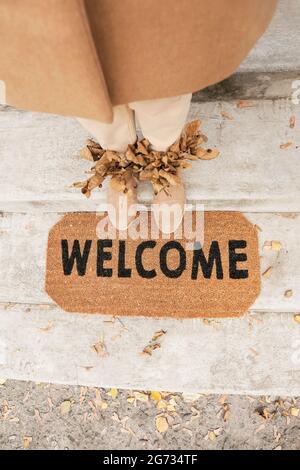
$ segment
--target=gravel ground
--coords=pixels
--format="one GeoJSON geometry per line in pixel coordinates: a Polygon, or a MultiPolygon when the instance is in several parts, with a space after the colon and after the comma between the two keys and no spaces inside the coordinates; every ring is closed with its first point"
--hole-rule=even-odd
{"type": "Polygon", "coordinates": [[[112,390],[0,380],[0,449],[120,449],[171,449],[272,449],[283,450],[300,448],[300,398],[201,395],[197,394],[192,395],[150,392],[112,390]]]}

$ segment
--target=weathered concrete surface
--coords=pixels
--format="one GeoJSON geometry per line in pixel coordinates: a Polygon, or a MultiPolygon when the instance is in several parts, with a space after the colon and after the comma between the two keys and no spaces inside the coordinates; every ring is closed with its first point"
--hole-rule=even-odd
{"type": "Polygon", "coordinates": [[[7,381],[0,389],[0,449],[23,449],[27,441],[30,449],[147,449],[168,449],[172,450],[199,449],[289,449],[300,450],[300,416],[292,416],[300,408],[300,398],[296,399],[292,398],[236,396],[197,395],[190,397],[196,401],[187,401],[188,396],[176,395],[166,395],[162,401],[169,405],[169,410],[159,409],[153,400],[130,402],[133,392],[120,391],[115,400],[107,395],[107,390],[11,381],[7,381]],[[156,430],[156,418],[161,414],[168,420],[169,428],[163,435],[156,430]],[[64,401],[71,401],[70,411],[63,415],[62,411],[65,405],[61,406],[64,401]]]}
{"type": "Polygon", "coordinates": [[[300,4],[299,0],[279,0],[278,8],[267,31],[258,42],[238,70],[245,72],[254,71],[258,72],[296,70],[300,70],[300,55],[299,57],[300,43],[299,25],[300,17],[300,4]]]}

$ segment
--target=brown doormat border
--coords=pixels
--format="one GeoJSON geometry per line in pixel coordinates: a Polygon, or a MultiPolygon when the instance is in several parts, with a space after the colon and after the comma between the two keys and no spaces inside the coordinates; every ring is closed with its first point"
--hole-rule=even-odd
{"type": "Polygon", "coordinates": [[[114,239],[97,239],[96,228],[103,215],[92,213],[73,213],[65,215],[49,232],[47,254],[46,281],[46,292],[64,311],[73,312],[115,315],[188,318],[203,317],[233,317],[242,315],[248,310],[260,293],[260,263],[257,230],[240,212],[205,212],[204,217],[204,240],[203,249],[197,242],[192,249],[185,249],[189,241],[184,238],[166,240],[161,237],[157,240],[114,239]]]}

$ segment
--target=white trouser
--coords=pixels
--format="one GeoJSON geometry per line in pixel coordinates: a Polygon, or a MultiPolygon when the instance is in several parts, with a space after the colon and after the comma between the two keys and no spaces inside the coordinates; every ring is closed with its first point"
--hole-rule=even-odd
{"type": "Polygon", "coordinates": [[[132,144],[136,141],[136,133],[135,118],[136,118],[142,131],[144,137],[148,139],[155,150],[164,151],[178,139],[185,124],[189,109],[191,100],[191,94],[188,94],[169,98],[144,101],[132,102],[127,105],[114,106],[114,118],[112,124],[107,124],[97,121],[86,119],[78,118],[78,120],[87,131],[93,135],[103,148],[118,151],[125,151],[129,143],[132,144]]]}

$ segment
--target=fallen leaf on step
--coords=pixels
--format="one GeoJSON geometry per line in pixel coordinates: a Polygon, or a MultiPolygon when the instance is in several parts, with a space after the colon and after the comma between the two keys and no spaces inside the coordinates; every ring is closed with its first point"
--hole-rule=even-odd
{"type": "Polygon", "coordinates": [[[99,356],[104,357],[108,356],[108,354],[106,346],[104,342],[104,340],[101,340],[93,345],[92,344],[92,348],[99,356]]]}
{"type": "Polygon", "coordinates": [[[296,314],[295,316],[294,314],[294,318],[295,322],[299,323],[300,325],[300,314],[296,314]]]}
{"type": "Polygon", "coordinates": [[[5,384],[7,379],[4,378],[0,378],[0,385],[4,385],[5,384]]]}
{"type": "Polygon", "coordinates": [[[151,391],[150,398],[154,401],[159,402],[161,399],[161,393],[157,391],[151,391]]]}
{"type": "Polygon", "coordinates": [[[298,417],[299,413],[299,409],[295,407],[291,407],[290,410],[290,412],[291,416],[296,417],[298,417]]]}
{"type": "Polygon", "coordinates": [[[264,249],[269,249],[273,251],[280,251],[282,249],[282,245],[280,241],[274,240],[270,241],[266,241],[263,246],[264,249]]]}
{"type": "Polygon", "coordinates": [[[291,298],[293,296],[293,292],[290,288],[289,290],[286,290],[284,294],[285,297],[287,298],[291,298]]]}
{"type": "Polygon", "coordinates": [[[185,402],[193,402],[198,400],[201,396],[201,394],[199,393],[192,393],[186,392],[188,393],[182,393],[182,397],[185,402]]]}
{"type": "Polygon", "coordinates": [[[238,100],[237,107],[241,109],[242,108],[247,108],[252,107],[254,106],[252,102],[248,100],[240,100],[239,102],[238,100]]]}
{"type": "Polygon", "coordinates": [[[91,161],[93,161],[93,157],[92,153],[88,147],[83,148],[80,152],[80,156],[84,159],[91,161]]]}
{"type": "Polygon", "coordinates": [[[196,152],[196,156],[201,160],[211,160],[216,158],[220,155],[220,151],[216,149],[206,149],[199,147],[196,152]]]}
{"type": "Polygon", "coordinates": [[[197,157],[197,151],[208,139],[200,130],[201,121],[195,120],[185,126],[179,139],[174,143],[165,151],[159,151],[153,150],[150,143],[147,139],[143,139],[133,144],[128,146],[126,152],[118,152],[104,149],[96,142],[90,139],[87,141],[86,148],[82,150],[81,155],[83,158],[94,161],[91,170],[92,176],[85,183],[79,182],[75,183],[73,187],[81,188],[81,192],[87,197],[90,197],[91,191],[97,188],[101,188],[103,182],[107,177],[111,177],[111,186],[118,191],[126,193],[131,190],[128,184],[132,176],[138,181],[149,181],[152,185],[156,195],[162,190],[168,195],[168,187],[181,184],[180,169],[190,168],[191,164],[190,161],[201,159],[211,160],[219,155],[219,151],[209,149],[207,150],[203,149],[197,157]]]}
{"type": "Polygon", "coordinates": [[[161,433],[165,433],[168,429],[169,426],[168,423],[167,419],[163,416],[158,416],[156,419],[155,424],[156,422],[156,427],[157,431],[161,433]]]}
{"type": "Polygon", "coordinates": [[[162,346],[158,343],[151,343],[144,348],[142,353],[143,355],[147,355],[151,356],[154,350],[158,349],[162,346]]]}
{"type": "Polygon", "coordinates": [[[290,117],[289,122],[289,126],[291,129],[295,128],[296,119],[294,115],[290,117]]]}
{"type": "Polygon", "coordinates": [[[271,275],[273,271],[273,267],[271,266],[265,270],[262,275],[262,276],[266,278],[270,278],[271,275]]]}
{"type": "Polygon", "coordinates": [[[32,442],[32,437],[30,436],[24,436],[23,439],[23,447],[24,449],[28,449],[30,446],[32,442]]]}
{"type": "Polygon", "coordinates": [[[234,119],[228,112],[224,111],[222,111],[221,114],[221,116],[229,120],[234,120],[234,119]]]}
{"type": "Polygon", "coordinates": [[[148,402],[149,398],[148,394],[137,391],[133,392],[133,393],[135,400],[143,402],[148,402]]]}
{"type": "Polygon", "coordinates": [[[286,149],[290,148],[293,144],[293,142],[285,142],[287,143],[283,143],[280,145],[280,149],[286,149]]]}

